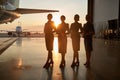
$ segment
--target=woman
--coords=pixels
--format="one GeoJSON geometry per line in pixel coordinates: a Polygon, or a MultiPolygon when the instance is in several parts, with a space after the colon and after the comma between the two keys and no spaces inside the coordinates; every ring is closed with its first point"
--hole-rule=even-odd
{"type": "Polygon", "coordinates": [[[53,67],[53,60],[52,55],[53,45],[54,37],[53,32],[54,32],[56,28],[55,29],[55,25],[53,21],[51,21],[52,19],[52,14],[48,14],[47,19],[48,17],[48,21],[45,25],[44,30],[45,36],[46,48],[48,51],[48,55],[46,63],[44,66],[44,68],[48,68],[50,65],[51,63],[53,67]]]}
{"type": "Polygon", "coordinates": [[[82,24],[78,22],[79,20],[79,16],[77,13],[74,17],[74,20],[75,22],[71,24],[70,30],[71,34],[72,44],[74,53],[73,56],[73,61],[71,67],[79,66],[79,56],[78,52],[80,49],[80,33],[82,33],[82,24]]]}
{"type": "Polygon", "coordinates": [[[57,28],[58,40],[59,50],[59,54],[60,52],[62,57],[60,67],[63,68],[61,67],[65,67],[65,55],[67,47],[67,36],[66,36],[69,32],[69,24],[67,23],[65,23],[65,19],[66,19],[64,15],[62,15],[61,18],[61,24],[59,24],[57,28]]]}
{"type": "Polygon", "coordinates": [[[84,64],[88,69],[90,67],[90,63],[91,53],[93,49],[92,44],[92,38],[95,33],[94,28],[94,27],[91,21],[91,17],[88,15],[86,15],[86,21],[88,21],[84,24],[83,28],[84,42],[86,53],[86,63],[84,64]]]}

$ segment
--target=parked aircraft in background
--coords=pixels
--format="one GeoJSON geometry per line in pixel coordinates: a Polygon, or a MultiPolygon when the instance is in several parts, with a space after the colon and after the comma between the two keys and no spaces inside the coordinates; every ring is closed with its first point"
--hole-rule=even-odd
{"type": "Polygon", "coordinates": [[[16,37],[25,37],[29,36],[36,37],[34,36],[38,37],[36,36],[43,37],[44,35],[44,33],[40,31],[32,31],[28,29],[21,29],[21,27],[19,26],[17,26],[16,29],[6,30],[0,30],[0,37],[9,37],[7,36],[16,37]]]}
{"type": "Polygon", "coordinates": [[[19,18],[21,14],[25,14],[38,13],[54,12],[60,12],[57,10],[52,10],[38,9],[31,9],[19,8],[19,0],[0,0],[0,24],[11,22],[13,22],[15,19],[19,18]]]}

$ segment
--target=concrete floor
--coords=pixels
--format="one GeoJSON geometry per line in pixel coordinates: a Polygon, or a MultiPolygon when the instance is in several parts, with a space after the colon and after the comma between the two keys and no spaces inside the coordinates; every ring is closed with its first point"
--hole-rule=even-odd
{"type": "Polygon", "coordinates": [[[93,42],[94,50],[92,53],[91,63],[91,67],[92,68],[88,69],[83,65],[85,61],[85,56],[84,43],[82,38],[81,41],[81,49],[79,53],[80,54],[79,59],[80,57],[80,65],[77,69],[77,67],[74,69],[70,67],[70,66],[72,62],[73,51],[72,50],[71,40],[72,39],[68,38],[68,47],[66,57],[66,67],[63,69],[59,68],[59,65],[61,60],[61,56],[58,52],[57,54],[57,39],[55,39],[54,44],[55,45],[53,53],[54,65],[53,67],[48,69],[48,70],[43,68],[44,63],[45,64],[47,56],[47,52],[45,46],[44,38],[19,38],[18,40],[5,51],[0,56],[0,80],[120,80],[120,41],[113,41],[98,39],[94,39],[94,44],[93,42]]]}
{"type": "Polygon", "coordinates": [[[92,62],[91,66],[92,64],[92,69],[95,73],[96,71],[96,74],[100,75],[100,77],[106,80],[120,80],[120,41],[112,40],[111,40],[95,39],[94,42],[94,49],[91,61],[92,62]]]}

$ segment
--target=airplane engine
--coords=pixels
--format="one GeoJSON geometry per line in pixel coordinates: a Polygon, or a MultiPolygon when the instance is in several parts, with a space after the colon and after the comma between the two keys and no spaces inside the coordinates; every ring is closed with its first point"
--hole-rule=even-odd
{"type": "Polygon", "coordinates": [[[0,12],[0,24],[4,23],[13,22],[15,19],[20,17],[21,16],[14,14],[16,13],[10,12],[0,12]]]}

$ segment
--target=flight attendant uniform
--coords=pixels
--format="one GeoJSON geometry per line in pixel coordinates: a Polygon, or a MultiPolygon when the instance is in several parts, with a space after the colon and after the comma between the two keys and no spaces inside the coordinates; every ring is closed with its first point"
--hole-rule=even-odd
{"type": "Polygon", "coordinates": [[[53,21],[49,21],[45,24],[44,31],[45,35],[46,49],[49,51],[53,50],[53,42],[54,38],[53,31],[55,29],[54,22],[53,21]]]}
{"type": "Polygon", "coordinates": [[[62,23],[58,25],[57,29],[58,37],[58,41],[59,53],[65,54],[67,49],[67,40],[66,31],[70,32],[69,31],[69,25],[66,23],[62,23]]]}
{"type": "Polygon", "coordinates": [[[94,25],[88,22],[85,24],[84,25],[83,30],[84,34],[84,38],[85,50],[88,51],[92,51],[93,49],[92,40],[93,34],[90,34],[92,33],[90,32],[95,33],[95,31],[93,26],[94,25]]]}
{"type": "Polygon", "coordinates": [[[73,22],[75,23],[72,23],[70,29],[72,41],[73,50],[75,51],[79,51],[80,49],[80,34],[79,30],[82,31],[82,24],[77,22],[73,22]]]}

